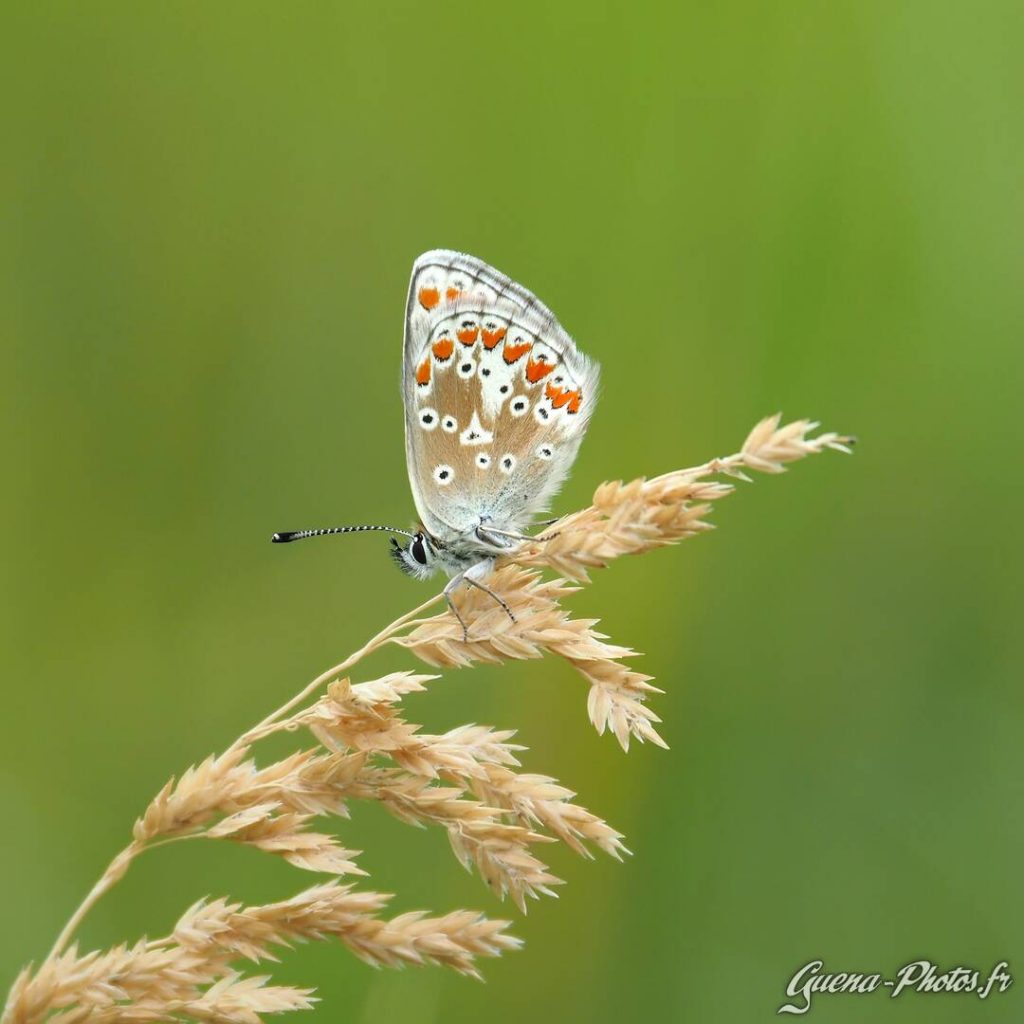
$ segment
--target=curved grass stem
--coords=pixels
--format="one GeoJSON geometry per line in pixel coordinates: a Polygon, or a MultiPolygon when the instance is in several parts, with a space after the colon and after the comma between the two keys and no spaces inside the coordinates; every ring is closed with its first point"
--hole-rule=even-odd
{"type": "MultiPolygon", "coordinates": [[[[318,676],[284,704],[235,740],[228,749],[229,753],[267,735],[282,718],[333,679],[379,648],[398,631],[438,601],[443,595],[438,594],[401,616],[375,635],[363,646],[343,661],[318,676]]],[[[192,838],[202,833],[191,833],[187,835],[170,837],[151,844],[134,841],[116,855],[73,913],[58,936],[46,959],[56,958],[66,949],[88,913],[105,894],[124,876],[133,860],[146,849],[151,849],[187,838],[192,838]]]]}

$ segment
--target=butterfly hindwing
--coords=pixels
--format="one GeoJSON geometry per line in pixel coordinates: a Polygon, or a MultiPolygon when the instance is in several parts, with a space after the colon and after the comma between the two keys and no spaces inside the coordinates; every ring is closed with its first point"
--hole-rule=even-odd
{"type": "Polygon", "coordinates": [[[571,468],[597,398],[598,366],[581,353],[547,307],[523,287],[476,258],[444,249],[427,252],[414,263],[406,313],[403,374],[408,469],[417,511],[429,533],[449,541],[474,529],[483,520],[504,531],[522,529],[533,515],[545,509],[571,468]]]}

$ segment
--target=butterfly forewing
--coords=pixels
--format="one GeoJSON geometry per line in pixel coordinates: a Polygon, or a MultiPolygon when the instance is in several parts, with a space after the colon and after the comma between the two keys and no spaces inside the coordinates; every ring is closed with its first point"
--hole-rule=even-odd
{"type": "Polygon", "coordinates": [[[482,521],[502,530],[518,530],[546,506],[569,472],[597,398],[598,367],[578,350],[548,308],[528,291],[479,259],[451,251],[437,250],[422,255],[414,265],[406,313],[403,371],[408,469],[417,510],[428,532],[447,541],[473,531],[482,521]]]}

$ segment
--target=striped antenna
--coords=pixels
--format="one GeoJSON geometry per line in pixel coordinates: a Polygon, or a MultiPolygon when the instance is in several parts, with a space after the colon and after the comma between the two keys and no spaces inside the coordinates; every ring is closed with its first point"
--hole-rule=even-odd
{"type": "Polygon", "coordinates": [[[345,526],[274,533],[272,537],[272,543],[287,543],[311,537],[357,532],[374,531],[381,531],[400,535],[411,538],[415,538],[416,534],[400,529],[389,526],[379,525],[360,525],[358,526],[345,526]]]}

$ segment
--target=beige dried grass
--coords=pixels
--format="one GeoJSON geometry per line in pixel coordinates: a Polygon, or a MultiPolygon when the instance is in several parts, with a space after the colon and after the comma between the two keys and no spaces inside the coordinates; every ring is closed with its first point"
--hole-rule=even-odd
{"type": "Polygon", "coordinates": [[[311,827],[316,817],[346,820],[351,801],[375,801],[404,823],[444,828],[455,855],[500,897],[509,895],[520,908],[562,883],[537,856],[537,847],[560,841],[584,857],[597,849],[619,860],[627,852],[619,832],[575,801],[575,794],[548,776],[522,771],[514,731],[467,724],[434,736],[401,716],[401,701],[438,677],[404,671],[354,684],[346,674],[368,654],[390,644],[403,648],[430,666],[452,667],[556,655],[566,660],[589,684],[588,713],[599,734],[610,729],[625,750],[632,738],[665,746],[647,699],[660,691],[626,663],[636,652],[608,642],[593,619],[574,619],[560,602],[616,557],[662,547],[711,528],[705,518],[714,503],[734,489],[716,477],[747,479],[743,470],[778,474],[788,463],[829,448],[848,452],[848,439],[829,433],[809,437],[816,424],[801,420],[782,427],[778,416],[759,422],[737,454],[647,480],[601,484],[590,507],[571,515],[500,562],[488,582],[512,610],[514,620],[485,593],[469,588],[458,599],[469,636],[449,610],[421,619],[440,594],[390,625],[349,658],[320,676],[219,755],[210,757],[164,785],[135,824],[130,844],[117,855],[69,921],[41,966],[23,969],[10,991],[0,1024],[105,1024],[187,1020],[226,1024],[258,1024],[264,1015],[312,1007],[312,990],[268,984],[268,977],[241,974],[241,964],[271,961],[294,942],[335,939],[373,966],[440,965],[479,978],[477,961],[519,947],[506,922],[463,910],[435,918],[418,911],[387,919],[380,915],[392,897],[339,882],[339,877],[366,875],[338,836],[311,827]],[[121,878],[139,854],[158,845],[199,838],[240,843],[280,857],[300,869],[333,877],[281,902],[247,908],[222,898],[193,904],[166,937],[81,955],[71,940],[91,906],[121,878]],[[277,732],[307,732],[317,743],[260,768],[251,756],[254,743],[277,732]]]}

